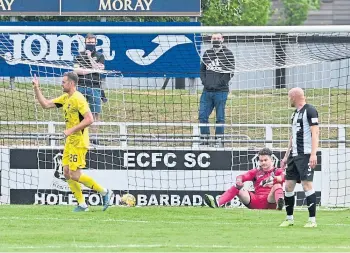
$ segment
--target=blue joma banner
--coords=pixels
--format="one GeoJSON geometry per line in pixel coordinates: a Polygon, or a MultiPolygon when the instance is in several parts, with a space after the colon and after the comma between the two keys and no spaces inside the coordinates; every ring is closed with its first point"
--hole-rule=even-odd
{"type": "Polygon", "coordinates": [[[12,16],[19,15],[53,15],[70,16],[74,15],[78,16],[85,15],[95,15],[122,16],[127,15],[150,16],[161,16],[165,15],[182,16],[199,16],[201,13],[201,4],[200,0],[72,0],[6,0],[0,0],[0,14],[12,16]]]}
{"type": "MultiPolygon", "coordinates": [[[[197,77],[199,73],[200,63],[200,59],[195,44],[195,34],[126,34],[104,34],[102,29],[101,33],[95,34],[97,37],[97,51],[104,54],[106,70],[113,71],[119,71],[126,77],[197,77]]],[[[72,67],[75,56],[85,49],[84,42],[84,38],[85,34],[15,34],[0,34],[0,56],[0,76],[30,76],[30,69],[28,65],[23,63],[30,62],[51,65],[58,64],[64,66],[72,67]]],[[[171,25],[200,25],[197,23],[103,23],[99,22],[79,23],[70,22],[66,23],[48,22],[34,22],[30,25],[90,25],[108,26],[111,25],[115,26],[122,25],[138,26],[171,25]]],[[[28,23],[17,22],[11,24],[20,25],[28,25],[28,23]]],[[[58,69],[52,72],[57,74],[63,70],[58,69]]],[[[0,23],[0,25],[8,25],[12,23],[0,23]]]]}

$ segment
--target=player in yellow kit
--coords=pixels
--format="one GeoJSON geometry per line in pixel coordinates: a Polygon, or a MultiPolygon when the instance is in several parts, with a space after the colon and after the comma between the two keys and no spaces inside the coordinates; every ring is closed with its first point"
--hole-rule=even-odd
{"type": "Polygon", "coordinates": [[[73,212],[88,211],[88,207],[83,196],[80,183],[91,189],[95,190],[102,195],[103,207],[104,212],[109,206],[109,202],[113,195],[112,191],[105,188],[100,185],[92,178],[81,171],[86,167],[86,154],[88,150],[89,140],[88,126],[93,123],[93,117],[88,104],[84,96],[76,90],[76,85],[78,82],[78,77],[76,73],[72,72],[66,72],[63,76],[62,83],[63,91],[66,93],[59,97],[51,100],[46,99],[40,90],[38,77],[34,76],[33,80],[33,84],[36,97],[40,104],[44,109],[55,108],[63,108],[65,123],[66,121],[66,129],[64,133],[66,140],[64,149],[62,162],[64,175],[71,190],[77,200],[78,205],[73,212]]]}

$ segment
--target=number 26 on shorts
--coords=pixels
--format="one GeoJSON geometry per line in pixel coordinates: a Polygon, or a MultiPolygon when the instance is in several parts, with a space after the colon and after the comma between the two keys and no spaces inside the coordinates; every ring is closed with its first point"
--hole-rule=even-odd
{"type": "Polygon", "coordinates": [[[77,155],[70,154],[69,158],[70,162],[77,162],[77,155]]]}

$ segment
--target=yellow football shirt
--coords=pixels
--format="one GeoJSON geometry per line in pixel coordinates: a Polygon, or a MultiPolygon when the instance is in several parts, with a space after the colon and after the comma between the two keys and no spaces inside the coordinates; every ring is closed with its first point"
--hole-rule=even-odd
{"type": "MultiPolygon", "coordinates": [[[[76,91],[70,96],[66,93],[61,96],[57,98],[53,99],[53,104],[54,102],[57,108],[63,107],[64,118],[66,125],[66,129],[69,129],[77,125],[84,119],[83,115],[90,111],[89,106],[85,98],[80,92],[76,91]]],[[[89,148],[89,137],[88,128],[86,128],[73,134],[67,137],[66,143],[70,144],[76,147],[83,148],[89,148]]]]}

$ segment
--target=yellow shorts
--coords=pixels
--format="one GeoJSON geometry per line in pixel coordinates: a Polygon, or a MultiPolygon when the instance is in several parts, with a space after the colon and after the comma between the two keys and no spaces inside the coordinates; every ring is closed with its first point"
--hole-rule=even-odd
{"type": "Polygon", "coordinates": [[[65,144],[62,160],[62,166],[69,166],[69,170],[75,171],[78,169],[82,169],[86,167],[86,156],[88,149],[86,148],[79,148],[72,145],[68,143],[65,144]]]}

